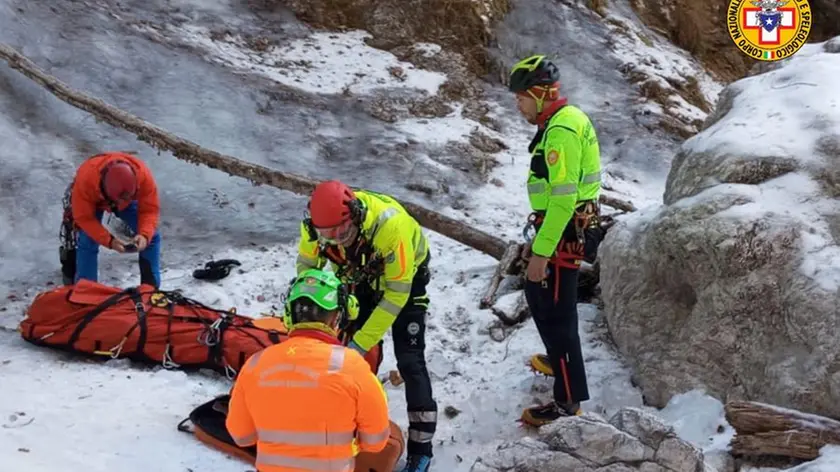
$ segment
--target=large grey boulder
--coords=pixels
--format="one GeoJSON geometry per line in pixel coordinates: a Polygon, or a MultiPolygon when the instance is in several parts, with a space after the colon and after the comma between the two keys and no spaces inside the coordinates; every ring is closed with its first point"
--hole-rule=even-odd
{"type": "Polygon", "coordinates": [[[840,416],[840,203],[840,96],[836,79],[840,74],[839,37],[829,42],[811,45],[787,62],[727,86],[703,131],[685,142],[672,164],[662,205],[628,216],[611,229],[601,248],[601,285],[609,329],[619,349],[633,365],[636,381],[650,404],[662,407],[674,395],[700,386],[724,401],[742,397],[832,416],[840,416]]]}
{"type": "Polygon", "coordinates": [[[626,407],[615,414],[609,422],[595,414],[587,414],[583,416],[563,418],[540,429],[536,438],[527,437],[515,442],[504,443],[481,457],[472,465],[471,472],[689,472],[719,472],[715,469],[706,468],[702,452],[694,446],[678,437],[673,429],[654,416],[638,408],[626,407]]]}

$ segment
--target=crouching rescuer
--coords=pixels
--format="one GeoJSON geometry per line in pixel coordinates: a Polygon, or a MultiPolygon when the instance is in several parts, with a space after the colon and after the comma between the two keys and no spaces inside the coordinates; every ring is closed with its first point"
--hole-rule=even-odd
{"type": "Polygon", "coordinates": [[[522,60],[512,68],[509,79],[509,90],[515,93],[519,110],[529,123],[537,125],[537,131],[529,146],[532,157],[527,182],[528,196],[532,211],[525,234],[532,228],[537,232],[530,241],[525,292],[528,305],[546,350],[546,355],[534,355],[530,362],[536,371],[555,376],[553,394],[555,400],[547,405],[525,409],[522,421],[538,427],[563,416],[580,414],[580,402],[590,399],[578,330],[577,293],[579,267],[585,252],[587,231],[599,227],[600,155],[597,135],[587,115],[559,95],[559,73],[556,66],[539,54],[522,60]]]}
{"type": "Polygon", "coordinates": [[[427,472],[432,458],[432,443],[437,421],[437,408],[425,359],[425,338],[426,316],[429,300],[425,289],[430,279],[429,265],[430,253],[427,240],[416,220],[394,198],[365,190],[353,190],[338,180],[321,182],[314,190],[309,201],[308,215],[302,223],[297,270],[299,274],[311,268],[323,268],[329,261],[339,278],[350,286],[360,305],[359,317],[348,331],[348,346],[363,354],[382,341],[384,334],[392,327],[393,345],[399,372],[404,380],[409,422],[407,449],[407,464],[402,472],[427,472]]]}
{"type": "Polygon", "coordinates": [[[354,472],[355,458],[359,452],[379,452],[385,447],[391,432],[386,394],[381,384],[361,355],[343,345],[336,336],[341,325],[358,315],[358,304],[345,285],[332,273],[315,269],[304,271],[294,279],[286,296],[284,321],[289,330],[289,338],[283,343],[271,346],[251,356],[236,379],[230,398],[226,428],[239,447],[257,446],[256,466],[260,472],[281,472],[306,470],[330,472],[354,472]]]}
{"type": "Polygon", "coordinates": [[[141,283],[160,288],[160,234],[158,230],[160,206],[157,186],[150,170],[142,160],[126,153],[112,152],[93,156],[84,161],[78,169],[74,179],[68,187],[63,200],[64,213],[61,230],[61,241],[60,256],[64,285],[70,285],[81,279],[98,281],[98,258],[100,245],[120,253],[137,252],[141,283]],[[131,241],[122,241],[111,234],[101,222],[106,209],[127,225],[135,234],[131,241]]]}

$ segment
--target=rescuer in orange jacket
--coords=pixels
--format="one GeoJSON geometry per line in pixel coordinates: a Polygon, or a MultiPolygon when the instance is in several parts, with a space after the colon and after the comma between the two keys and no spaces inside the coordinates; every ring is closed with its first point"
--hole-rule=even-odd
{"type": "Polygon", "coordinates": [[[383,387],[361,355],[354,350],[343,346],[337,338],[337,331],[343,323],[359,312],[357,302],[333,273],[311,268],[301,273],[293,282],[286,297],[285,321],[290,330],[289,339],[281,344],[271,346],[253,355],[240,372],[232,390],[226,425],[228,431],[239,447],[257,446],[256,466],[260,472],[323,471],[354,472],[355,456],[360,452],[379,452],[386,446],[391,430],[386,396],[383,387]]]}
{"type": "Polygon", "coordinates": [[[109,152],[90,157],[81,164],[72,183],[68,187],[64,200],[64,216],[62,224],[60,257],[65,284],[71,284],[81,279],[98,280],[98,247],[103,246],[120,253],[139,252],[138,259],[142,283],[160,287],[160,235],[158,231],[160,204],[157,187],[150,170],[142,160],[123,152],[109,152]],[[123,241],[113,236],[101,222],[105,210],[112,213],[126,224],[135,234],[131,241],[123,241]]]}

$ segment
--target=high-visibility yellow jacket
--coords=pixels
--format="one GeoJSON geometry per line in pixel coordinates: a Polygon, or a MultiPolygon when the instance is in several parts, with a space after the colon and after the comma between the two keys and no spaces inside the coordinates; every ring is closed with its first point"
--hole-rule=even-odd
{"type": "MultiPolygon", "coordinates": [[[[367,209],[361,230],[361,236],[371,247],[375,255],[380,257],[384,263],[384,269],[379,279],[379,286],[382,293],[382,298],[365,323],[354,335],[353,341],[365,350],[369,350],[381,340],[409,299],[413,279],[418,268],[428,257],[429,249],[427,240],[418,222],[394,199],[388,196],[364,190],[357,190],[353,192],[367,209]]],[[[343,248],[334,246],[324,247],[317,239],[313,240],[306,225],[302,222],[298,256],[296,266],[298,274],[310,268],[323,268],[328,261],[340,269],[344,256],[343,248]],[[328,259],[327,252],[335,253],[338,257],[328,259]]]]}
{"type": "Polygon", "coordinates": [[[341,345],[335,337],[314,329],[294,329],[286,342],[271,346],[251,356],[237,377],[231,395],[226,425],[234,441],[241,447],[257,445],[256,465],[260,472],[286,472],[306,470],[353,472],[356,455],[360,452],[380,452],[386,445],[391,432],[386,395],[381,384],[359,353],[341,345]]]}
{"type": "Polygon", "coordinates": [[[575,210],[587,201],[597,201],[600,193],[601,162],[598,138],[589,118],[581,109],[571,105],[565,105],[549,118],[544,128],[539,130],[531,145],[532,158],[527,180],[529,200],[532,210],[544,213],[544,219],[532,245],[533,254],[549,258],[555,251],[563,233],[573,216],[575,210]]]}

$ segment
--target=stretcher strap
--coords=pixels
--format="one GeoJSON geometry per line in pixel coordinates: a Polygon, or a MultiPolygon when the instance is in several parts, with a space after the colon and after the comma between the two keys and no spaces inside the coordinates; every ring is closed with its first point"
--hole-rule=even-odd
{"type": "MultiPolygon", "coordinates": [[[[107,355],[115,359],[120,356],[125,343],[129,338],[136,328],[140,328],[140,333],[135,353],[139,353],[133,357],[143,356],[146,360],[150,360],[145,354],[143,350],[147,337],[147,313],[142,301],[141,295],[134,290],[130,295],[134,304],[137,320],[129,329],[118,344],[107,351],[94,351],[94,354],[107,355]]],[[[97,346],[101,344],[98,340],[96,342],[97,346]]]]}
{"type": "Polygon", "coordinates": [[[88,312],[77,326],[66,343],[66,347],[73,349],[75,344],[78,340],[82,333],[94,319],[108,309],[116,305],[127,297],[131,297],[131,293],[136,293],[136,289],[130,288],[113,295],[100,304],[95,307],[88,312]]]}
{"type": "Polygon", "coordinates": [[[174,303],[167,303],[167,323],[166,344],[164,353],[162,357],[162,366],[167,369],[179,368],[180,364],[174,362],[172,358],[172,352],[174,348],[171,343],[171,335],[172,321],[174,317],[174,303]]]}

